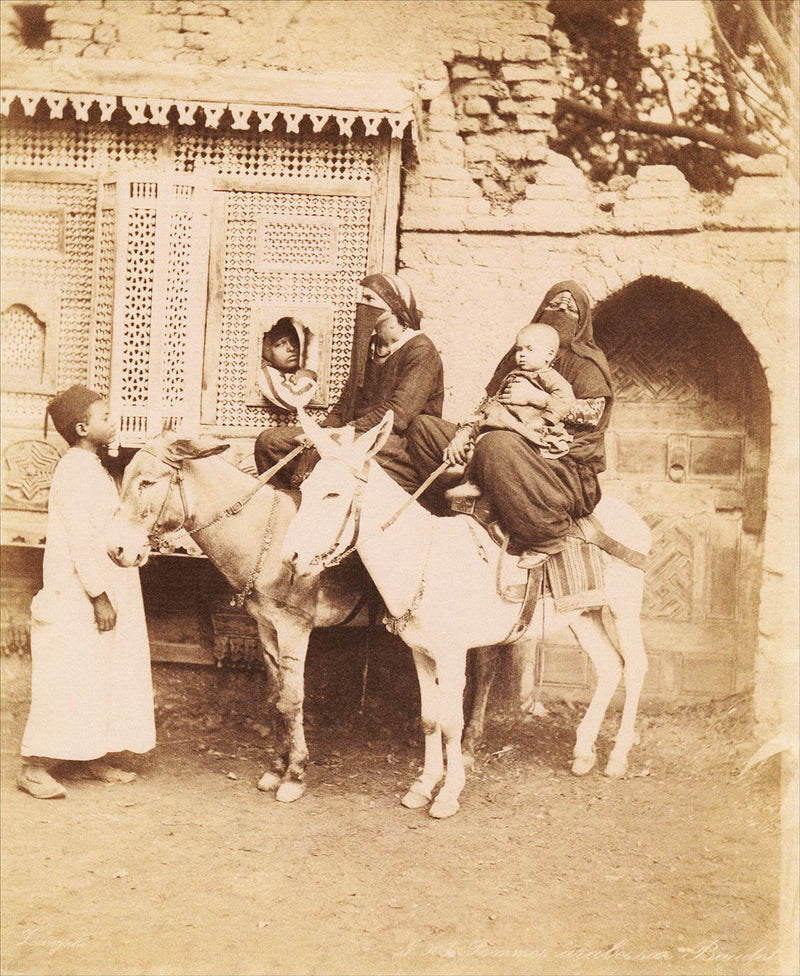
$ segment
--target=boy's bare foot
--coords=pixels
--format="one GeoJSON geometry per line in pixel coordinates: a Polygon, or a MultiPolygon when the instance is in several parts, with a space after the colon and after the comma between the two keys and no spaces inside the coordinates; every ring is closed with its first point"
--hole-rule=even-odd
{"type": "Polygon", "coordinates": [[[65,788],[53,778],[44,766],[24,765],[17,779],[17,785],[20,790],[36,798],[49,799],[63,798],[67,795],[65,788]]]}
{"type": "Polygon", "coordinates": [[[95,760],[87,763],[86,767],[91,777],[104,783],[119,784],[126,784],[135,780],[138,775],[134,772],[120,769],[103,760],[95,760]]]}

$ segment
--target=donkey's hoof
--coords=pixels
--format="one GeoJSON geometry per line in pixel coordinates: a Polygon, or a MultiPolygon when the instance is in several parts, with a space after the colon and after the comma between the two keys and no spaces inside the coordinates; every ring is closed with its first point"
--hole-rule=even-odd
{"type": "Polygon", "coordinates": [[[458,799],[449,799],[438,796],[431,805],[429,812],[430,816],[436,819],[445,819],[454,816],[458,811],[460,806],[458,799]]]}
{"type": "Polygon", "coordinates": [[[279,788],[282,782],[282,777],[274,772],[266,771],[262,776],[257,785],[258,790],[265,792],[274,792],[279,788]]]}
{"type": "Polygon", "coordinates": [[[625,776],[627,769],[627,761],[623,759],[617,759],[612,755],[607,763],[604,774],[606,777],[618,779],[625,776]]]}
{"type": "Polygon", "coordinates": [[[306,786],[304,783],[290,780],[282,782],[276,793],[276,799],[280,802],[288,803],[293,802],[301,798],[306,791],[306,786]]]}
{"type": "Polygon", "coordinates": [[[407,809],[421,809],[425,807],[430,803],[431,797],[414,784],[405,795],[400,803],[407,809]]]}
{"type": "Polygon", "coordinates": [[[596,755],[593,753],[588,756],[578,756],[574,757],[571,768],[571,773],[578,777],[587,775],[594,767],[596,763],[596,755]]]}
{"type": "Polygon", "coordinates": [[[462,752],[462,761],[465,772],[470,772],[474,770],[475,766],[475,756],[470,752],[462,752]]]}

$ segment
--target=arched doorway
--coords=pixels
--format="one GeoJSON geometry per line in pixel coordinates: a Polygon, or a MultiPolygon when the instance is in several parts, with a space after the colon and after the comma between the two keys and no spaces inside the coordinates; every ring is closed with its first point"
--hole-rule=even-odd
{"type": "Polygon", "coordinates": [[[616,400],[608,441],[609,467],[603,478],[605,491],[628,499],[653,530],[653,546],[647,574],[643,623],[651,666],[646,691],[666,695],[726,695],[752,683],[760,588],[766,476],[769,454],[770,408],[766,381],[754,351],[733,319],[706,295],[675,282],[656,277],[643,277],[608,297],[595,310],[595,337],[608,356],[615,380],[616,400]]]}

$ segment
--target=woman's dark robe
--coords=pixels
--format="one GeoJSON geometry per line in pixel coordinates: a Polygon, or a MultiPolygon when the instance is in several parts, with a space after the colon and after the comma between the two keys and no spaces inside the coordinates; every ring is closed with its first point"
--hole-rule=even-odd
{"type": "MultiPolygon", "coordinates": [[[[575,335],[568,348],[560,351],[552,366],[572,385],[576,400],[603,398],[607,401],[596,427],[580,426],[565,420],[565,426],[574,438],[569,454],[557,459],[546,458],[520,435],[510,431],[491,431],[479,437],[470,466],[471,476],[492,498],[498,510],[500,523],[520,545],[544,551],[557,551],[572,522],[592,512],[601,496],[598,474],[605,469],[604,433],[608,426],[613,398],[610,371],[604,355],[594,342],[588,297],[574,281],[556,283],[547,293],[532,321],[538,321],[548,302],[557,292],[570,291],[579,306],[579,318],[575,335]]],[[[509,371],[514,368],[514,349],[503,357],[487,387],[487,395],[496,393],[509,371]]]]}

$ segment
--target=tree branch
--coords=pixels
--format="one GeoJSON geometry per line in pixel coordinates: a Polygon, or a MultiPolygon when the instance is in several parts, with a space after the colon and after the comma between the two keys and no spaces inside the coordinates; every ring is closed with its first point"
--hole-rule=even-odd
{"type": "Polygon", "coordinates": [[[727,152],[741,153],[755,158],[770,152],[770,149],[743,136],[732,136],[706,128],[684,125],[677,123],[661,123],[639,118],[633,115],[620,114],[607,109],[600,109],[578,100],[565,98],[558,102],[559,113],[570,113],[591,119],[613,131],[632,131],[662,136],[683,138],[693,142],[703,143],[727,152]]]}
{"type": "Polygon", "coordinates": [[[783,42],[779,34],[765,12],[760,0],[744,4],[759,39],[789,84],[795,99],[800,99],[800,77],[795,58],[783,42]]]}

